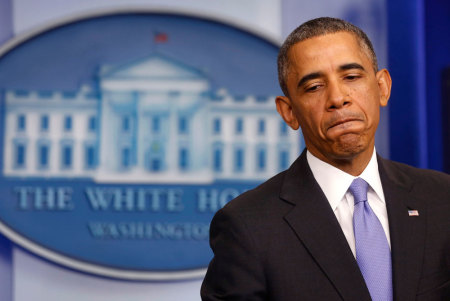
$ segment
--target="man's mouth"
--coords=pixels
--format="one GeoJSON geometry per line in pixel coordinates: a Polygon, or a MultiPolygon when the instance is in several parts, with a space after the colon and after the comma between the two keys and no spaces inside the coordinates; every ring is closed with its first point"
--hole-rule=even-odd
{"type": "Polygon", "coordinates": [[[356,121],[360,121],[362,120],[353,117],[351,118],[346,118],[337,120],[332,123],[328,128],[328,130],[332,129],[332,128],[351,122],[356,121]]]}

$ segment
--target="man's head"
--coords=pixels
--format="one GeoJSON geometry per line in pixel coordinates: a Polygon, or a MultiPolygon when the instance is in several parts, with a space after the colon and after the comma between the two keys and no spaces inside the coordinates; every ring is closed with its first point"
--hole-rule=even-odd
{"type": "Polygon", "coordinates": [[[388,71],[384,69],[377,71],[376,60],[370,42],[361,43],[361,31],[354,26],[339,20],[319,19],[307,22],[298,28],[287,39],[280,51],[280,58],[285,51],[286,64],[280,74],[284,74],[285,96],[278,96],[276,102],[278,111],[288,125],[295,130],[301,127],[307,148],[313,155],[328,163],[352,174],[357,174],[363,170],[370,159],[373,151],[376,128],[378,127],[380,106],[387,105],[390,93],[391,81],[388,71]],[[336,30],[336,26],[319,29],[316,25],[331,22],[353,30],[336,30]]]}
{"type": "Polygon", "coordinates": [[[305,22],[289,34],[279,50],[277,63],[278,65],[278,77],[280,86],[286,97],[288,94],[286,83],[286,79],[290,65],[289,63],[288,52],[292,46],[304,40],[319,36],[343,31],[353,34],[357,39],[360,45],[361,49],[365,51],[372,62],[374,72],[378,72],[378,64],[376,55],[372,43],[365,33],[358,27],[344,20],[327,17],[321,17],[305,22]]]}

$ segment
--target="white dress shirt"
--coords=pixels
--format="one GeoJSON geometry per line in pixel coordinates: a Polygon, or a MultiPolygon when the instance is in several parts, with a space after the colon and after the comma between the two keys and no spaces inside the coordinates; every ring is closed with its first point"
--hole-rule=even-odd
{"type": "MultiPolygon", "coordinates": [[[[353,226],[354,198],[348,189],[355,177],[329,164],[322,161],[307,151],[307,160],[315,179],[321,188],[329,202],[331,207],[334,212],[339,223],[351,249],[356,258],[355,241],[353,226]]],[[[381,223],[387,238],[390,247],[390,239],[386,204],[379,174],[375,148],[373,154],[369,163],[365,169],[358,177],[362,178],[369,184],[368,195],[368,201],[370,206],[381,223]]]]}

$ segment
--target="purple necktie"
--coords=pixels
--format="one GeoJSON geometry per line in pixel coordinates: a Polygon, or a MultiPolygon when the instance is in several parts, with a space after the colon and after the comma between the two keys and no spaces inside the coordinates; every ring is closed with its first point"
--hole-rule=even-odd
{"type": "Polygon", "coordinates": [[[356,259],[373,301],[392,301],[392,279],[391,256],[390,249],[382,225],[368,203],[367,198],[368,183],[360,178],[356,178],[351,184],[349,189],[354,197],[354,205],[353,224],[356,247],[356,259]]]}

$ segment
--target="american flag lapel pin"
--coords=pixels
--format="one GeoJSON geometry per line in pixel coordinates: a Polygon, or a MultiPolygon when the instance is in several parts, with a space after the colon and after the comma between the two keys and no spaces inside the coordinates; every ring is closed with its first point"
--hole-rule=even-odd
{"type": "Polygon", "coordinates": [[[408,210],[408,215],[411,216],[419,216],[419,214],[418,210],[408,210]]]}

